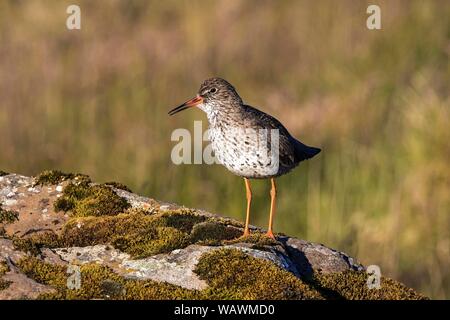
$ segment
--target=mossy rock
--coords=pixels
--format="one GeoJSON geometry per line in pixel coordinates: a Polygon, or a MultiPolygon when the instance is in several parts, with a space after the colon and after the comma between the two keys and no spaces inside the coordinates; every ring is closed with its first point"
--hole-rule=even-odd
{"type": "Polygon", "coordinates": [[[9,268],[6,262],[7,261],[1,261],[0,264],[0,276],[4,275],[5,274],[9,271],[9,268]]]}
{"type": "Polygon", "coordinates": [[[19,214],[17,211],[7,210],[5,210],[0,207],[0,223],[12,223],[18,220],[19,214]]]}
{"type": "MultiPolygon", "coordinates": [[[[25,239],[14,239],[14,244],[19,248],[36,256],[42,247],[53,248],[59,246],[84,246],[100,244],[109,244],[130,254],[134,257],[144,257],[154,254],[168,252],[172,250],[182,248],[195,243],[207,245],[220,245],[240,237],[242,232],[240,228],[230,224],[234,220],[218,218],[209,218],[203,215],[196,214],[195,210],[187,209],[174,210],[160,213],[154,211],[150,214],[142,209],[133,209],[125,198],[119,196],[112,188],[129,189],[124,186],[116,183],[94,184],[88,176],[79,174],[69,174],[58,171],[45,171],[36,177],[36,184],[54,184],[70,180],[63,190],[62,196],[54,202],[54,210],[68,212],[71,217],[63,227],[63,231],[56,236],[51,234],[35,235],[30,236],[25,239]]],[[[267,244],[267,237],[264,244],[261,237],[254,236],[245,241],[251,242],[254,237],[256,242],[262,245],[267,244]]]]}
{"type": "Polygon", "coordinates": [[[9,268],[6,262],[5,261],[1,261],[0,264],[0,291],[6,289],[10,286],[11,282],[3,279],[1,277],[9,271],[9,268]]]}
{"type": "Polygon", "coordinates": [[[269,246],[280,245],[281,243],[276,240],[273,239],[266,236],[263,232],[256,231],[254,232],[253,232],[249,235],[245,237],[229,240],[231,241],[226,241],[226,244],[243,243],[248,243],[253,245],[252,248],[257,249],[265,250],[269,246]]]}
{"type": "Polygon", "coordinates": [[[41,248],[54,248],[58,247],[62,245],[62,243],[59,238],[55,233],[50,231],[48,232],[36,233],[26,237],[21,238],[17,237],[12,237],[12,241],[15,248],[21,251],[35,256],[41,254],[41,248]]]}
{"type": "Polygon", "coordinates": [[[66,266],[55,265],[47,263],[35,257],[28,257],[20,261],[18,265],[22,272],[39,283],[51,286],[56,289],[55,293],[41,295],[39,299],[124,299],[128,300],[147,299],[323,299],[319,293],[288,272],[278,268],[269,262],[251,257],[237,250],[217,250],[210,254],[205,254],[200,260],[196,272],[208,282],[209,287],[201,291],[187,289],[167,283],[156,282],[151,280],[135,280],[127,279],[113,272],[110,268],[96,264],[88,264],[80,266],[81,282],[80,289],[68,289],[67,284],[68,275],[66,266]]]}
{"type": "Polygon", "coordinates": [[[56,289],[55,293],[42,294],[39,299],[123,299],[127,300],[148,299],[266,299],[274,300],[299,299],[303,300],[344,299],[424,299],[424,297],[392,279],[382,278],[380,289],[369,289],[367,285],[367,273],[359,271],[352,271],[330,274],[316,274],[313,281],[299,279],[291,273],[276,266],[271,262],[250,256],[238,249],[218,249],[206,253],[200,258],[194,272],[207,282],[208,287],[200,291],[189,289],[166,283],[149,280],[128,279],[116,273],[108,267],[97,264],[87,264],[79,266],[81,278],[81,287],[77,289],[68,289],[67,282],[69,276],[66,266],[47,263],[36,257],[26,257],[17,264],[21,271],[29,277],[42,284],[48,285],[56,289]]]}
{"type": "Polygon", "coordinates": [[[47,263],[35,257],[27,257],[19,262],[18,265],[22,272],[39,283],[51,286],[56,289],[56,293],[48,293],[40,295],[39,299],[112,299],[137,300],[197,299],[201,297],[199,291],[186,289],[166,283],[161,283],[149,280],[137,280],[127,279],[113,272],[110,268],[96,264],[88,264],[80,266],[81,286],[79,289],[68,289],[67,282],[69,276],[66,266],[55,265],[47,263]]]}
{"type": "Polygon", "coordinates": [[[130,207],[129,203],[123,198],[117,195],[110,187],[103,185],[96,185],[90,187],[89,194],[82,199],[76,202],[73,211],[73,215],[80,217],[85,216],[93,216],[116,215],[123,212],[130,207]]]}
{"type": "Polygon", "coordinates": [[[132,191],[129,187],[121,183],[117,182],[105,182],[104,185],[116,188],[116,189],[120,189],[131,193],[132,191]]]}
{"type": "Polygon", "coordinates": [[[156,254],[169,252],[176,249],[184,248],[191,244],[217,245],[226,244],[227,240],[240,237],[241,230],[218,223],[204,216],[193,213],[192,210],[179,209],[150,215],[143,211],[130,210],[129,213],[121,213],[114,216],[104,215],[100,216],[74,217],[68,220],[59,234],[52,232],[45,232],[32,234],[23,238],[13,237],[13,243],[18,250],[39,256],[41,248],[74,247],[81,247],[102,244],[110,244],[117,249],[127,253],[136,258],[144,258],[156,254]]]}
{"type": "Polygon", "coordinates": [[[291,273],[276,266],[272,263],[268,261],[255,258],[235,249],[220,249],[204,254],[199,261],[195,271],[203,279],[207,281],[210,286],[208,290],[208,294],[211,298],[218,299],[323,299],[322,295],[316,290],[303,282],[291,273]]]}
{"type": "MultiPolygon", "coordinates": [[[[64,188],[58,199],[53,192],[54,209],[67,212],[61,225],[51,231],[34,230],[19,237],[12,234],[6,235],[17,250],[26,253],[26,258],[16,264],[22,272],[39,283],[54,288],[55,292],[42,294],[39,298],[46,299],[421,299],[425,297],[391,279],[381,278],[381,289],[369,289],[367,285],[367,273],[363,271],[350,271],[335,273],[317,273],[321,268],[311,268],[313,276],[302,276],[301,265],[296,262],[291,247],[303,254],[302,244],[295,246],[281,237],[278,242],[266,237],[262,231],[254,230],[250,236],[242,237],[242,223],[229,219],[206,214],[196,210],[182,208],[169,210],[158,205],[145,209],[148,201],[138,196],[129,195],[125,198],[119,196],[114,189],[126,187],[115,184],[94,184],[88,176],[76,174],[67,174],[53,171],[41,174],[35,181],[46,185],[62,183],[64,188]],[[133,267],[124,271],[121,267],[133,265],[130,261],[140,258],[145,259],[139,268],[146,268],[143,277],[153,277],[150,272],[167,272],[165,262],[172,266],[174,259],[184,267],[179,272],[188,272],[191,280],[199,282],[194,286],[180,287],[184,280],[171,283],[125,278],[133,267]],[[82,287],[76,290],[67,288],[67,265],[56,263],[54,254],[64,257],[64,248],[78,249],[74,247],[81,247],[94,257],[81,267],[82,287]],[[115,261],[100,265],[90,263],[104,256],[115,257],[120,256],[124,264],[118,268],[115,261]],[[53,253],[43,248],[61,248],[53,253]],[[157,265],[163,266],[156,271],[151,267],[157,265]],[[133,203],[133,209],[127,199],[133,203]],[[105,254],[102,249],[111,252],[105,254]]],[[[339,271],[347,269],[361,270],[359,263],[345,262],[348,257],[323,246],[307,243],[321,252],[320,260],[330,264],[330,269],[338,267],[334,259],[340,259],[339,271]]],[[[1,231],[12,226],[6,225],[25,215],[2,210],[0,214],[0,221],[5,224],[1,231]]],[[[66,260],[77,264],[79,251],[75,251],[74,255],[66,260]]],[[[0,288],[6,288],[10,284],[2,280],[0,264],[0,288]]],[[[159,274],[154,278],[169,282],[172,274],[165,278],[159,274]]]]}
{"type": "Polygon", "coordinates": [[[427,299],[423,295],[419,294],[412,289],[407,287],[401,283],[386,277],[381,277],[380,282],[380,288],[369,288],[367,283],[368,279],[368,274],[363,271],[344,271],[346,272],[323,274],[315,274],[314,279],[312,283],[318,287],[324,294],[327,298],[353,300],[418,300],[427,299]]]}
{"type": "MultiPolygon", "coordinates": [[[[172,284],[157,282],[150,280],[130,280],[116,273],[107,266],[95,264],[88,264],[80,266],[82,287],[76,290],[68,289],[67,284],[67,271],[66,266],[47,263],[36,257],[29,256],[23,259],[17,264],[23,273],[38,282],[55,288],[58,292],[40,295],[40,299],[274,299],[278,300],[295,299],[396,299],[425,299],[422,295],[394,280],[382,277],[380,289],[370,289],[367,285],[368,274],[363,271],[351,271],[327,274],[315,273],[313,279],[302,279],[274,264],[270,261],[253,257],[238,249],[221,248],[210,251],[202,255],[193,271],[207,283],[208,287],[200,291],[180,287],[172,284]]],[[[158,246],[149,242],[147,247],[158,246]]],[[[119,217],[106,217],[110,220],[119,217]]],[[[94,216],[88,219],[99,219],[94,216]]],[[[157,239],[156,244],[163,239],[157,239]]]]}
{"type": "Polygon", "coordinates": [[[70,220],[65,226],[61,236],[62,243],[66,246],[83,246],[110,243],[116,248],[128,253],[134,257],[144,257],[159,253],[169,252],[175,249],[183,248],[190,244],[190,233],[194,225],[205,220],[205,217],[180,210],[181,211],[168,212],[152,215],[148,215],[143,212],[128,214],[123,213],[116,216],[111,216],[79,218],[70,220]]]}
{"type": "Polygon", "coordinates": [[[81,174],[65,173],[61,171],[57,170],[46,170],[36,176],[35,181],[35,185],[54,185],[59,184],[65,181],[73,179],[77,177],[88,177],[86,176],[81,174]]]}
{"type": "Polygon", "coordinates": [[[54,207],[55,211],[71,211],[71,215],[80,217],[91,216],[116,215],[123,212],[129,208],[130,204],[123,198],[117,195],[112,189],[113,187],[121,189],[130,190],[125,186],[118,183],[110,182],[106,184],[100,184],[94,185],[88,175],[80,174],[66,173],[56,170],[51,170],[40,173],[35,179],[35,185],[54,185],[62,183],[66,181],[70,181],[64,188],[62,196],[54,202],[54,207]]]}
{"type": "Polygon", "coordinates": [[[17,266],[21,269],[21,271],[29,277],[40,283],[56,287],[56,288],[63,287],[67,287],[67,268],[61,265],[55,264],[46,263],[39,259],[35,257],[26,257],[18,262],[17,266]]]}
{"type": "Polygon", "coordinates": [[[224,243],[224,241],[240,238],[242,234],[242,230],[234,227],[223,224],[212,219],[198,224],[193,227],[190,237],[192,243],[199,243],[207,245],[219,245],[224,243]]]}
{"type": "Polygon", "coordinates": [[[116,215],[130,208],[130,204],[123,198],[119,196],[112,190],[110,186],[104,185],[91,185],[90,181],[85,179],[76,182],[72,182],[65,187],[62,196],[54,204],[55,211],[71,211],[72,216],[82,217],[91,216],[95,216],[116,215]]]}
{"type": "Polygon", "coordinates": [[[12,282],[10,281],[4,280],[0,278],[0,291],[4,290],[8,288],[12,282]]]}

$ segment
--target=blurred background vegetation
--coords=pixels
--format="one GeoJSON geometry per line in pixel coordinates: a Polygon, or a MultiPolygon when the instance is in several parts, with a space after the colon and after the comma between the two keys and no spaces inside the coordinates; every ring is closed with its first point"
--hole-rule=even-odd
{"type": "MultiPolygon", "coordinates": [[[[82,27],[81,31],[68,31],[65,26],[66,7],[74,1],[2,1],[0,6],[0,170],[32,175],[49,168],[89,174],[99,182],[113,180],[125,183],[138,193],[243,219],[245,212],[244,182],[220,166],[172,165],[169,152],[176,143],[170,141],[171,132],[177,128],[193,129],[193,120],[203,120],[206,130],[206,118],[200,110],[187,111],[175,117],[167,117],[167,111],[194,95],[205,78],[219,75],[234,84],[245,101],[277,117],[298,138],[308,144],[321,147],[323,152],[288,175],[279,179],[279,206],[275,227],[277,231],[328,245],[357,257],[362,263],[379,265],[383,274],[397,279],[434,298],[450,298],[450,103],[449,98],[450,6],[448,1],[370,1],[382,7],[382,31],[371,31],[366,28],[366,1],[274,1],[267,0],[225,1],[75,1],[81,6],[82,27]]],[[[269,206],[269,182],[255,180],[252,223],[266,228],[269,206]]]]}

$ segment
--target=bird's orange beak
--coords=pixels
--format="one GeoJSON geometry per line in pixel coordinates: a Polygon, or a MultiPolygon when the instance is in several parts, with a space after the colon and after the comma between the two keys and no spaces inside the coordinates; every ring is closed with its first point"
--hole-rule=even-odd
{"type": "Polygon", "coordinates": [[[203,98],[199,95],[197,95],[197,96],[187,101],[181,105],[173,109],[167,114],[172,115],[173,115],[177,113],[190,107],[193,107],[203,103],[203,98]]]}

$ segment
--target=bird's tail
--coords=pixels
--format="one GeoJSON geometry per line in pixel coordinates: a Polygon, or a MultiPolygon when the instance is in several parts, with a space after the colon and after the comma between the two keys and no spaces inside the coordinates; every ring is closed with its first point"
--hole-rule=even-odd
{"type": "Polygon", "coordinates": [[[298,161],[302,161],[313,157],[319,153],[320,153],[321,149],[320,148],[312,147],[306,145],[296,140],[295,149],[295,153],[298,160],[298,161]]]}

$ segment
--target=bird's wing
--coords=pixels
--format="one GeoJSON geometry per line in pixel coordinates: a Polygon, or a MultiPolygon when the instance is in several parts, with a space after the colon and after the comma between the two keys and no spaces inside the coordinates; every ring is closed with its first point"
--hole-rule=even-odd
{"type": "MultiPolygon", "coordinates": [[[[291,167],[295,165],[298,161],[296,154],[295,148],[295,144],[293,142],[294,138],[290,135],[286,128],[275,118],[253,107],[249,106],[245,106],[245,111],[243,117],[245,127],[250,128],[266,129],[270,131],[272,129],[278,129],[279,137],[279,165],[283,167],[291,167]]],[[[269,138],[268,144],[268,148],[271,149],[271,142],[269,138]]]]}

